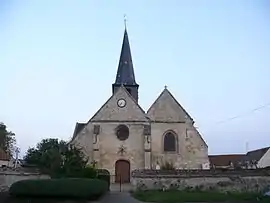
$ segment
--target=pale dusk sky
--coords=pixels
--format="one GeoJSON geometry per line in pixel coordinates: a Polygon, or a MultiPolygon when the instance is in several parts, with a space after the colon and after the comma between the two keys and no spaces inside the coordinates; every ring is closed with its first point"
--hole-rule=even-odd
{"type": "Polygon", "coordinates": [[[139,103],[146,111],[154,101],[166,85],[173,95],[195,120],[195,124],[209,146],[209,154],[228,153],[245,153],[247,141],[249,150],[264,147],[270,144],[270,1],[232,0],[170,0],[166,1],[150,0],[127,1],[118,0],[112,1],[72,0],[1,0],[0,5],[0,62],[1,78],[0,121],[4,122],[16,135],[18,145],[21,149],[22,154],[31,146],[35,146],[42,138],[55,137],[66,140],[70,139],[77,121],[86,123],[111,95],[111,85],[115,79],[124,31],[123,15],[127,14],[127,26],[137,83],[139,83],[139,103]],[[265,106],[257,111],[252,110],[261,106],[265,106]],[[237,119],[229,120],[237,115],[237,119]]]}

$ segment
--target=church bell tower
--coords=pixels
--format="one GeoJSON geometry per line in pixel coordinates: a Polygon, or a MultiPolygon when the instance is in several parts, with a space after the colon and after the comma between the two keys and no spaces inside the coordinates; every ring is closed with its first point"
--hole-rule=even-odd
{"type": "Polygon", "coordinates": [[[126,27],[125,26],[124,36],[122,46],[119,63],[117,72],[115,82],[112,86],[113,95],[121,85],[123,85],[135,100],[137,103],[138,101],[138,93],[139,85],[136,83],[135,78],[134,70],[132,60],[130,46],[126,27]]]}

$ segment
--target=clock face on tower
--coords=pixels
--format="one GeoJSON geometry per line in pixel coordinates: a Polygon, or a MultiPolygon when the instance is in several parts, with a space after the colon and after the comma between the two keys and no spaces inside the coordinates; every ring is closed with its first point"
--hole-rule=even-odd
{"type": "Polygon", "coordinates": [[[126,105],[126,100],[124,99],[120,99],[117,101],[117,105],[121,108],[125,107],[126,105]]]}

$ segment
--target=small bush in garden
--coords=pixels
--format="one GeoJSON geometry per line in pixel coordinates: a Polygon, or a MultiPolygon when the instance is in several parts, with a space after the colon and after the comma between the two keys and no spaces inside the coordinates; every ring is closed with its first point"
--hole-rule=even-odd
{"type": "Polygon", "coordinates": [[[16,182],[10,187],[9,192],[11,196],[37,197],[49,197],[70,198],[94,199],[95,199],[101,196],[107,192],[108,185],[105,181],[96,179],[91,179],[69,178],[61,178],[63,179],[31,180],[24,180],[16,182]]]}
{"type": "Polygon", "coordinates": [[[110,187],[110,174],[108,170],[104,169],[98,169],[97,172],[97,177],[98,179],[106,181],[108,185],[108,191],[110,187]]]}
{"type": "Polygon", "coordinates": [[[162,170],[175,170],[175,168],[173,164],[173,163],[168,162],[166,161],[161,167],[162,170]]]}
{"type": "Polygon", "coordinates": [[[95,168],[91,167],[87,167],[83,169],[82,170],[82,177],[85,178],[92,178],[92,179],[97,177],[97,170],[95,168]]]}

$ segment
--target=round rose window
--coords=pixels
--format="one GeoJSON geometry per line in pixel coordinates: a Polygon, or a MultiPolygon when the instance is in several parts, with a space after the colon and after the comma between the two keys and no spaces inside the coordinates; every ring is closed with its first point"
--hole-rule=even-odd
{"type": "Polygon", "coordinates": [[[116,135],[119,140],[123,141],[127,139],[128,139],[129,135],[129,128],[125,125],[119,125],[116,129],[116,135]]]}

